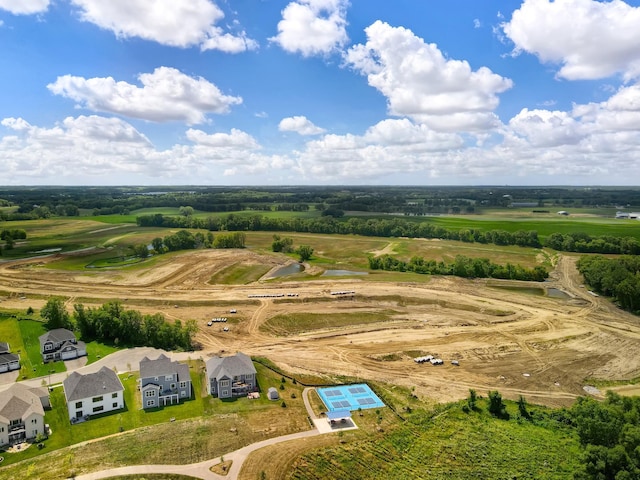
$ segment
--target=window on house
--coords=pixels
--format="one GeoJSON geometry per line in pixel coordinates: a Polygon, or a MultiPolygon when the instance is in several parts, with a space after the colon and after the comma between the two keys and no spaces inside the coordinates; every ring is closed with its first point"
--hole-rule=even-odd
{"type": "Polygon", "coordinates": [[[148,407],[156,406],[155,405],[155,401],[153,400],[147,400],[146,405],[148,407]]]}
{"type": "Polygon", "coordinates": [[[113,392],[115,393],[112,393],[112,398],[117,398],[118,395],[117,392],[113,392]]]}
{"type": "Polygon", "coordinates": [[[186,397],[186,391],[181,391],[181,395],[182,397],[186,397]]]}
{"type": "Polygon", "coordinates": [[[38,435],[38,430],[36,429],[33,430],[33,435],[34,437],[38,435]]]}
{"type": "Polygon", "coordinates": [[[82,402],[76,402],[75,407],[78,408],[82,408],[82,402]]]}
{"type": "Polygon", "coordinates": [[[145,397],[154,397],[155,395],[155,391],[153,390],[147,390],[145,393],[145,397]]]}
{"type": "Polygon", "coordinates": [[[4,427],[0,427],[0,433],[4,432],[4,427]]]}
{"type": "Polygon", "coordinates": [[[170,386],[170,387],[172,390],[176,388],[176,384],[174,383],[173,382],[170,386]]]}
{"type": "Polygon", "coordinates": [[[113,408],[117,408],[118,407],[118,403],[116,402],[115,401],[112,405],[113,408]]]}
{"type": "Polygon", "coordinates": [[[225,390],[221,392],[221,396],[228,396],[228,392],[229,391],[225,390]]]}
{"type": "Polygon", "coordinates": [[[94,407],[93,408],[93,413],[95,413],[100,412],[104,410],[104,406],[100,406],[102,405],[94,407]]]}
{"type": "Polygon", "coordinates": [[[165,377],[165,381],[169,381],[173,380],[173,376],[171,375],[166,375],[165,377]]]}
{"type": "Polygon", "coordinates": [[[103,401],[103,396],[100,396],[92,398],[92,402],[94,403],[103,401]]]}
{"type": "Polygon", "coordinates": [[[186,381],[182,381],[181,383],[180,381],[180,388],[186,388],[187,384],[187,382],[186,381]]]}

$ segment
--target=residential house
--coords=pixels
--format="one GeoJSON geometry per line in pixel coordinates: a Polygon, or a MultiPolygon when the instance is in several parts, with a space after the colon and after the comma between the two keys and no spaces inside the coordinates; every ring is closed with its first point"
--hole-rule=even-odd
{"type": "Polygon", "coordinates": [[[4,342],[0,342],[0,373],[2,373],[14,370],[20,370],[20,357],[18,354],[14,354],[10,353],[10,347],[8,343],[4,342]]]}
{"type": "Polygon", "coordinates": [[[213,357],[206,362],[207,384],[207,390],[209,394],[219,398],[229,398],[243,396],[257,389],[256,370],[250,357],[238,351],[237,355],[226,357],[213,357]]]}
{"type": "Polygon", "coordinates": [[[100,414],[124,408],[124,388],[120,380],[115,372],[106,367],[102,367],[98,372],[83,375],[73,371],[64,381],[63,385],[69,416],[72,423],[92,415],[100,414]]]}
{"type": "Polygon", "coordinates": [[[33,440],[40,434],[46,436],[47,432],[44,420],[44,408],[50,408],[49,396],[46,388],[38,387],[29,387],[20,383],[16,383],[0,393],[0,446],[9,445],[33,440]]]}
{"type": "Polygon", "coordinates": [[[61,328],[51,330],[39,337],[40,347],[44,362],[63,360],[68,360],[87,355],[85,342],[77,340],[73,332],[66,329],[61,328]]]}
{"type": "Polygon", "coordinates": [[[176,403],[191,397],[191,380],[188,365],[172,361],[162,353],[155,361],[145,357],[140,362],[140,391],[142,399],[142,405],[144,409],[158,407],[176,403]]]}

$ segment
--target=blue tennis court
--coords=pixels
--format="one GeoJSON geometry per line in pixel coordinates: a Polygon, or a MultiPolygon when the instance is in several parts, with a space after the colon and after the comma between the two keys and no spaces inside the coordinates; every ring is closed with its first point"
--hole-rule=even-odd
{"type": "Polygon", "coordinates": [[[346,385],[323,388],[318,388],[317,391],[328,411],[345,410],[351,410],[377,408],[385,406],[383,402],[377,396],[367,384],[357,384],[355,385],[346,385]]]}

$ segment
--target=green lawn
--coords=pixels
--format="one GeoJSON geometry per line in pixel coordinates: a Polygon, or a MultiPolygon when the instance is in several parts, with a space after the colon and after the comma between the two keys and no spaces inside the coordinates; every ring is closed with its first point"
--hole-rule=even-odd
{"type": "Polygon", "coordinates": [[[11,352],[20,355],[20,361],[21,365],[20,376],[22,378],[28,378],[31,370],[27,355],[25,355],[25,346],[20,331],[17,318],[8,313],[0,313],[0,341],[10,344],[9,345],[11,352]]]}
{"type": "Polygon", "coordinates": [[[18,322],[18,327],[25,346],[26,354],[20,358],[28,372],[28,378],[42,377],[54,373],[63,372],[67,370],[63,361],[44,363],[42,357],[40,350],[39,337],[47,331],[43,322],[35,320],[29,320],[23,319],[18,322]]]}
{"type": "Polygon", "coordinates": [[[87,364],[93,363],[100,359],[105,357],[110,354],[122,349],[120,348],[95,341],[93,341],[86,344],[87,354],[87,364]]]}
{"type": "MultiPolygon", "coordinates": [[[[40,377],[45,377],[52,373],[65,372],[66,368],[63,361],[44,363],[40,352],[39,337],[47,331],[42,321],[34,319],[27,319],[21,314],[14,314],[7,312],[0,312],[0,341],[8,342],[13,353],[20,353],[21,363],[20,379],[24,379],[40,377]]],[[[92,363],[120,349],[114,346],[94,341],[86,343],[87,353],[87,364],[92,363]]]]}

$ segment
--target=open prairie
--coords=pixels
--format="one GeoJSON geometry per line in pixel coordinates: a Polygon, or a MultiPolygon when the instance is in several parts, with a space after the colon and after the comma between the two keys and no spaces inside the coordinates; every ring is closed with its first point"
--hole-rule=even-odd
{"type": "MultiPolygon", "coordinates": [[[[509,399],[523,395],[531,402],[550,405],[570,405],[578,395],[584,395],[585,381],[630,379],[640,375],[640,326],[638,319],[585,290],[575,267],[576,256],[538,255],[538,262],[554,262],[551,279],[543,284],[421,276],[413,274],[340,272],[339,276],[327,276],[321,262],[306,266],[305,272],[270,279],[269,272],[255,280],[248,272],[274,271],[294,261],[288,256],[271,254],[261,247],[241,250],[199,250],[161,256],[130,268],[69,270],[54,268],[70,259],[64,254],[0,263],[1,308],[19,309],[40,308],[50,294],[65,297],[70,308],[74,303],[97,304],[113,298],[146,313],[163,312],[168,318],[196,319],[200,327],[197,338],[204,355],[239,350],[252,355],[264,356],[294,374],[339,375],[390,382],[415,389],[417,394],[440,402],[463,398],[471,387],[483,391],[496,388],[509,399]],[[431,354],[444,360],[442,367],[415,363],[413,357],[431,354]],[[220,324],[206,325],[212,317],[228,317],[226,332],[220,324]],[[216,277],[237,279],[224,284],[216,283],[216,277]],[[354,294],[331,295],[338,291],[354,294]],[[240,275],[229,275],[235,268],[240,275]]],[[[349,237],[364,258],[368,254],[400,250],[422,252],[427,248],[450,250],[452,243],[349,237]]],[[[315,236],[314,246],[338,249],[336,236],[315,236]]],[[[263,233],[264,238],[250,237],[259,247],[269,238],[263,233]]],[[[515,247],[513,252],[505,250],[502,257],[529,250],[515,247]]],[[[323,258],[323,248],[317,248],[317,257],[323,258]]]]}

